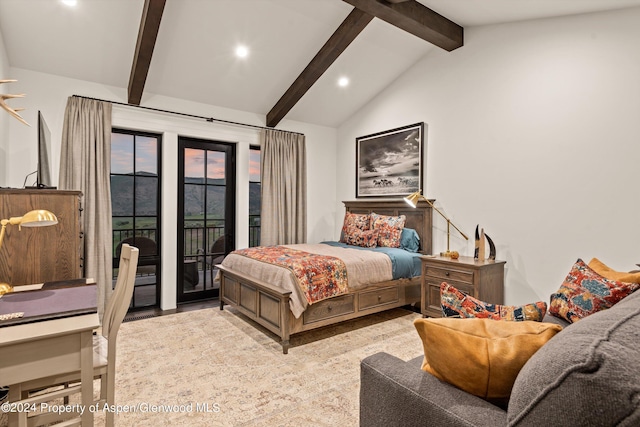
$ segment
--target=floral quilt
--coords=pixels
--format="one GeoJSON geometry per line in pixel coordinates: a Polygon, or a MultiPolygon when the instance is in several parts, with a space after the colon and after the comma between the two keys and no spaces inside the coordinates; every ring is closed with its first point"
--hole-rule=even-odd
{"type": "Polygon", "coordinates": [[[287,268],[293,273],[300,289],[310,304],[335,296],[343,294],[348,292],[347,279],[347,269],[345,264],[341,259],[331,256],[315,254],[283,246],[265,246],[267,247],[250,248],[237,250],[232,253],[253,259],[287,268]]]}

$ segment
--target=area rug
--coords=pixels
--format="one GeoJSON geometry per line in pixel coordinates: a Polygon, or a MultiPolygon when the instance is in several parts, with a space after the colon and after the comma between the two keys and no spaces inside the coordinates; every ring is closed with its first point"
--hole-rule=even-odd
{"type": "MultiPolygon", "coordinates": [[[[359,419],[359,390],[360,360],[383,350],[406,361],[422,354],[422,346],[412,322],[421,315],[404,309],[396,309],[293,336],[288,354],[284,355],[274,335],[257,326],[231,308],[222,311],[215,307],[124,323],[119,331],[116,388],[116,426],[133,426],[357,426],[359,419]]],[[[95,425],[104,425],[104,413],[97,412],[95,425]]]]}

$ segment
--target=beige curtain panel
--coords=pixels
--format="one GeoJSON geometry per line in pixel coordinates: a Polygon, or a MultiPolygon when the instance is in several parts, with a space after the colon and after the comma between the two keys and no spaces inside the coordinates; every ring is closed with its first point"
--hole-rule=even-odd
{"type": "Polygon", "coordinates": [[[82,203],[83,209],[82,220],[84,247],[84,276],[95,279],[98,287],[98,311],[101,319],[107,302],[112,292],[112,235],[110,183],[111,137],[111,123],[112,103],[105,102],[72,96],[68,98],[63,127],[59,181],[58,188],[66,190],[80,190],[83,195],[82,203]]]}
{"type": "Polygon", "coordinates": [[[265,129],[261,133],[261,246],[287,244],[306,243],[306,156],[305,135],[269,129],[265,129]]]}

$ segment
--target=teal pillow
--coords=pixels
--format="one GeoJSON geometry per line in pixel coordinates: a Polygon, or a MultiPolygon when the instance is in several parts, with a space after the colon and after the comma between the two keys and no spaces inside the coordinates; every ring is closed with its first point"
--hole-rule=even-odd
{"type": "Polygon", "coordinates": [[[408,228],[403,228],[402,231],[400,241],[400,247],[405,250],[412,252],[419,252],[420,240],[418,233],[414,229],[408,228]]]}

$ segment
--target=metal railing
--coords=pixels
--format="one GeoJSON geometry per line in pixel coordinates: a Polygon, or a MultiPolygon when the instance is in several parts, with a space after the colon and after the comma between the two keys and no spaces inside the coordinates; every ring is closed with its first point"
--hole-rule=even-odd
{"type": "MultiPolygon", "coordinates": [[[[224,235],[224,226],[210,226],[205,228],[199,227],[184,227],[184,259],[196,259],[204,253],[209,254],[212,246],[215,241],[224,235]],[[210,248],[205,248],[205,242],[208,242],[210,248]]],[[[118,244],[124,240],[135,236],[149,238],[155,242],[158,230],[154,229],[118,230],[113,230],[113,257],[116,258],[116,251],[118,244]]],[[[249,247],[260,246],[260,225],[251,225],[249,228],[249,247]]],[[[251,223],[259,222],[259,216],[254,215],[249,217],[251,223]]]]}

